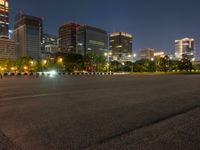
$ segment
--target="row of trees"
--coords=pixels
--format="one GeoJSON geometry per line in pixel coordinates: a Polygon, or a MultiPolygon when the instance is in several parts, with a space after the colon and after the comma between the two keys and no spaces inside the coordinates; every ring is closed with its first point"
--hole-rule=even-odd
{"type": "Polygon", "coordinates": [[[67,54],[57,53],[55,57],[56,58],[43,59],[39,61],[34,59],[30,57],[23,57],[16,60],[8,60],[1,62],[0,63],[0,71],[4,71],[23,72],[28,72],[45,71],[50,70],[65,71],[69,72],[78,71],[88,70],[86,71],[97,71],[101,72],[106,71],[106,63],[107,65],[106,57],[103,55],[98,55],[94,53],[89,53],[85,56],[84,56],[77,54],[67,54]]]}
{"type": "Polygon", "coordinates": [[[35,60],[30,57],[23,57],[16,60],[8,60],[0,63],[0,70],[3,71],[17,71],[21,72],[28,71],[32,72],[39,71],[43,71],[55,69],[59,71],[65,71],[69,72],[78,71],[101,72],[111,71],[114,72],[162,72],[183,71],[187,71],[189,72],[193,70],[200,70],[200,65],[193,66],[191,62],[185,56],[181,61],[175,60],[171,60],[167,55],[163,58],[158,58],[153,61],[145,59],[140,60],[135,62],[136,63],[130,62],[121,63],[116,61],[108,62],[106,57],[103,55],[98,55],[94,53],[91,52],[84,56],[75,54],[65,54],[59,53],[52,59],[44,59],[39,61],[35,60]]]}
{"type": "Polygon", "coordinates": [[[189,60],[184,56],[182,60],[178,61],[179,60],[173,60],[171,59],[167,56],[163,57],[165,58],[158,58],[153,61],[145,59],[140,60],[135,62],[135,63],[130,62],[126,62],[124,65],[117,62],[112,62],[111,65],[111,70],[114,71],[124,71],[131,72],[129,71],[138,72],[171,72],[176,71],[174,72],[183,71],[190,72],[193,70],[200,70],[200,65],[195,65],[193,66],[191,61],[189,60]]]}
{"type": "Polygon", "coordinates": [[[55,62],[55,61],[51,59],[47,60],[44,59],[39,61],[37,60],[35,60],[30,57],[22,57],[16,60],[8,60],[1,62],[0,63],[0,71],[4,71],[21,72],[33,72],[47,70],[54,69],[58,69],[62,67],[62,64],[56,63],[55,62]]]}

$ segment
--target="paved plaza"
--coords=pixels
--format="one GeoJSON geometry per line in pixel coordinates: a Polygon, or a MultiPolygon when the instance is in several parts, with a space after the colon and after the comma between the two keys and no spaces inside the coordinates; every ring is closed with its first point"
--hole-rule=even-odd
{"type": "Polygon", "coordinates": [[[200,150],[200,75],[142,75],[129,76],[124,76],[74,76],[42,77],[37,78],[33,77],[6,77],[0,81],[0,149],[17,150],[59,150],[63,149],[76,150],[82,149],[91,150],[125,150],[129,149],[144,150],[168,149],[173,150],[200,150]]]}

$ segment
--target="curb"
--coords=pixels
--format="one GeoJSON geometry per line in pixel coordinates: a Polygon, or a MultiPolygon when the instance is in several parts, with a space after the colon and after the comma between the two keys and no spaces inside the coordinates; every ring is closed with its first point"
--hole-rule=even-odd
{"type": "MultiPolygon", "coordinates": [[[[62,72],[58,72],[60,73],[56,73],[55,75],[64,76],[107,76],[116,75],[113,73],[97,72],[95,73],[91,72],[93,73],[78,73],[62,72]]],[[[33,73],[5,73],[1,74],[5,77],[8,76],[14,76],[12,77],[17,76],[51,76],[51,73],[47,72],[35,72],[33,73]]]]}

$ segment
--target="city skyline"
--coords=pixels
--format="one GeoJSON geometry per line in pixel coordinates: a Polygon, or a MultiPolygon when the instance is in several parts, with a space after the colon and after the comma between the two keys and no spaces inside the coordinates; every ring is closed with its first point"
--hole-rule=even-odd
{"type": "Polygon", "coordinates": [[[28,1],[22,0],[18,1],[14,1],[10,3],[10,7],[14,10],[11,13],[11,18],[16,11],[22,10],[31,15],[40,16],[44,18],[44,27],[46,32],[56,34],[58,33],[58,27],[62,24],[68,21],[74,21],[102,28],[110,32],[120,31],[129,32],[133,35],[134,39],[133,48],[137,51],[141,48],[148,47],[158,49],[163,49],[168,52],[174,52],[174,40],[186,37],[193,38],[197,41],[197,51],[199,48],[200,30],[198,30],[199,25],[200,27],[200,22],[198,18],[200,10],[197,7],[200,2],[196,0],[190,1],[190,5],[193,9],[191,10],[187,9],[188,5],[187,0],[179,1],[181,0],[173,1],[161,2],[157,0],[154,0],[150,2],[146,1],[133,1],[129,0],[116,2],[112,0],[106,1],[93,1],[89,0],[82,2],[80,0],[72,1],[67,1],[62,0],[57,4],[58,8],[56,10],[54,1],[49,0],[47,5],[44,1],[28,1]],[[87,11],[91,9],[92,12],[87,11]],[[71,6],[68,9],[67,6],[71,6]],[[40,2],[40,5],[37,3],[40,2]]]}

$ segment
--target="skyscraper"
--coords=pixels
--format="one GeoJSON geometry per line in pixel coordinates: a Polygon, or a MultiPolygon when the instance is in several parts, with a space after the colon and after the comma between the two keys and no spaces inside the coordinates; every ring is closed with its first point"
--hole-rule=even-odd
{"type": "Polygon", "coordinates": [[[100,55],[104,54],[108,49],[108,36],[107,31],[94,27],[86,25],[82,25],[84,26],[81,26],[79,31],[78,34],[78,53],[84,55],[88,52],[93,52],[100,55]]]}
{"type": "Polygon", "coordinates": [[[42,49],[42,58],[46,59],[52,56],[54,56],[55,53],[59,52],[59,41],[57,36],[50,34],[45,33],[43,34],[42,49]]]}
{"type": "Polygon", "coordinates": [[[77,50],[77,35],[80,25],[76,23],[67,23],[65,24],[61,26],[60,25],[59,31],[60,47],[59,45],[61,52],[66,53],[74,53],[74,54],[78,53],[77,50]]]}
{"type": "Polygon", "coordinates": [[[0,38],[0,61],[3,61],[9,59],[16,59],[17,55],[16,54],[16,43],[12,40],[4,38],[0,38]]]}
{"type": "Polygon", "coordinates": [[[192,38],[182,38],[184,39],[176,40],[175,41],[175,55],[176,59],[180,59],[179,60],[183,58],[184,54],[189,60],[194,61],[195,59],[195,48],[194,39],[192,38]]]}
{"type": "Polygon", "coordinates": [[[110,48],[109,48],[112,53],[113,60],[121,62],[128,61],[132,61],[132,52],[133,54],[132,50],[133,36],[131,34],[124,32],[115,32],[110,34],[110,38],[109,42],[110,44],[110,48]]]}
{"type": "Polygon", "coordinates": [[[43,26],[42,19],[38,17],[31,16],[24,14],[18,14],[15,18],[14,25],[14,29],[13,38],[17,43],[17,47],[18,57],[29,56],[35,59],[40,59],[41,53],[41,47],[43,31],[43,26]]]}
{"type": "Polygon", "coordinates": [[[8,6],[8,0],[0,0],[0,38],[4,38],[8,39],[9,35],[9,21],[8,6]]]}

